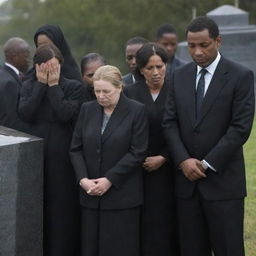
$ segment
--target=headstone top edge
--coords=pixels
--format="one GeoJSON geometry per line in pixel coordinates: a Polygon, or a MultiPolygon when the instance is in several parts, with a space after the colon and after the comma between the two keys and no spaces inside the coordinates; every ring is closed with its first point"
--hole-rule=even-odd
{"type": "Polygon", "coordinates": [[[248,12],[245,11],[241,9],[231,5],[223,5],[211,11],[206,14],[208,16],[222,16],[239,15],[248,15],[248,12]]]}
{"type": "Polygon", "coordinates": [[[2,126],[0,126],[0,135],[1,139],[0,146],[3,146],[13,144],[28,143],[26,142],[40,141],[44,139],[22,132],[9,128],[2,126]]]}

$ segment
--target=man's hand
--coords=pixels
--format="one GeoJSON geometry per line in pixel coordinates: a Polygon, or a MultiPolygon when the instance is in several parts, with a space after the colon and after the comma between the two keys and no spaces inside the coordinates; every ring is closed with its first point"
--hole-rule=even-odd
{"type": "Polygon", "coordinates": [[[188,159],[187,159],[182,162],[181,161],[180,168],[182,169],[183,173],[186,177],[187,178],[191,181],[195,181],[202,178],[206,178],[208,176],[206,176],[204,168],[203,168],[200,160],[194,158],[190,158],[188,159]]]}

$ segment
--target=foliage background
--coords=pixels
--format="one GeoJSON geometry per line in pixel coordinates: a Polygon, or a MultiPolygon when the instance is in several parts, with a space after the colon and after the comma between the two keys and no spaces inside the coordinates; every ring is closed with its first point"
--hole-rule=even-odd
{"type": "MultiPolygon", "coordinates": [[[[0,22],[0,44],[2,44],[9,38],[13,36],[20,36],[27,40],[33,45],[33,37],[34,33],[38,27],[44,24],[56,24],[60,25],[66,36],[76,59],[79,63],[82,56],[90,52],[97,52],[106,57],[108,63],[119,66],[123,72],[128,72],[124,60],[124,49],[126,41],[130,38],[139,35],[153,41],[157,27],[163,23],[172,23],[177,29],[180,40],[184,40],[184,31],[186,26],[192,18],[192,7],[196,7],[197,11],[197,16],[204,15],[208,12],[224,4],[234,5],[235,0],[139,0],[68,0],[9,0],[0,6],[9,14],[9,21],[4,22],[0,22]]],[[[250,12],[250,20],[251,24],[256,24],[256,0],[244,0],[240,2],[240,8],[250,12]]]]}

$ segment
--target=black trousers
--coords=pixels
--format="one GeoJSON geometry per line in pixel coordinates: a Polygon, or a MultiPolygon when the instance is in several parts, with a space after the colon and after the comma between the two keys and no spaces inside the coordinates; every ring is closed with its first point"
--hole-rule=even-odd
{"type": "Polygon", "coordinates": [[[140,207],[130,209],[114,210],[88,209],[88,208],[82,207],[82,236],[81,240],[82,246],[82,256],[140,256],[140,207]]]}
{"type": "Polygon", "coordinates": [[[177,199],[177,210],[178,224],[181,254],[183,256],[212,256],[211,252],[213,251],[215,256],[245,256],[244,248],[243,231],[244,207],[244,199],[232,200],[212,201],[206,200],[197,193],[192,198],[188,199],[177,199]]]}

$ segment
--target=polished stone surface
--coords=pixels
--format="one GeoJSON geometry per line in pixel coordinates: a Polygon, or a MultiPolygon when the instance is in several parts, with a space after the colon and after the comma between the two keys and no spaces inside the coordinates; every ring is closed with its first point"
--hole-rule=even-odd
{"type": "Polygon", "coordinates": [[[0,203],[0,256],[43,256],[42,246],[43,228],[43,140],[17,131],[0,126],[0,203]]]}

